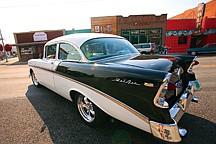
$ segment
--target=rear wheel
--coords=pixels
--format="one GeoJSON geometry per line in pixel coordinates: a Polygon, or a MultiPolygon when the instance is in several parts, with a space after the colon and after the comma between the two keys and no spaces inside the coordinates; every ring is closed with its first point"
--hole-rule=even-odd
{"type": "Polygon", "coordinates": [[[92,127],[96,127],[104,123],[106,119],[106,114],[102,111],[92,102],[85,96],[81,94],[78,94],[76,97],[75,101],[76,103],[76,108],[83,121],[88,125],[92,127]]]}
{"type": "Polygon", "coordinates": [[[31,73],[32,84],[33,82],[34,86],[39,87],[40,85],[40,84],[37,79],[35,74],[33,70],[31,73]]]}
{"type": "Polygon", "coordinates": [[[194,56],[198,55],[196,54],[198,53],[194,51],[193,50],[190,54],[194,56]]]}

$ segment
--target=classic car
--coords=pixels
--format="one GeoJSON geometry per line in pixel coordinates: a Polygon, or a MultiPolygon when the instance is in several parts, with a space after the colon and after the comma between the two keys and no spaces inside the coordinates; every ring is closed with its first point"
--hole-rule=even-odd
{"type": "Polygon", "coordinates": [[[96,127],[103,124],[109,116],[152,134],[156,137],[171,142],[179,142],[187,132],[187,130],[178,126],[179,121],[191,102],[198,102],[198,98],[194,97],[194,92],[201,87],[193,71],[193,67],[199,63],[194,56],[145,55],[141,55],[133,45],[123,37],[109,34],[85,33],[87,34],[76,34],[68,35],[56,38],[46,43],[44,47],[43,58],[39,59],[32,59],[27,62],[30,68],[30,74],[33,84],[37,87],[42,85],[46,87],[67,99],[74,102],[75,108],[83,121],[89,126],[96,127]]]}
{"type": "Polygon", "coordinates": [[[216,53],[216,43],[208,43],[210,44],[206,44],[205,46],[197,48],[191,48],[187,49],[187,51],[186,52],[191,55],[195,55],[194,56],[198,54],[203,54],[216,53]]]}

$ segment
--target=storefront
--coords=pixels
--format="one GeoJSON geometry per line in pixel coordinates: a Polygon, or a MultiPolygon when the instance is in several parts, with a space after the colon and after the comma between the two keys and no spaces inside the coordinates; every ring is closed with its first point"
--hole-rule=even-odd
{"type": "Polygon", "coordinates": [[[151,15],[132,15],[127,17],[119,16],[96,17],[91,17],[91,26],[92,32],[101,33],[108,33],[122,36],[129,40],[132,44],[145,43],[155,43],[158,45],[165,45],[166,31],[166,27],[167,15],[163,14],[159,16],[151,15]]]}
{"type": "Polygon", "coordinates": [[[19,60],[20,61],[26,61],[33,58],[40,58],[43,54],[43,48],[46,42],[57,37],[65,35],[65,31],[64,29],[62,30],[50,30],[38,31],[26,32],[18,33],[14,33],[15,43],[17,44],[13,45],[17,47],[17,52],[19,60]]]}
{"type": "Polygon", "coordinates": [[[202,22],[202,28],[199,30],[197,30],[196,23],[196,19],[183,19],[167,20],[166,42],[166,46],[170,49],[168,51],[173,53],[178,52],[187,52],[185,51],[189,48],[200,47],[205,45],[209,43],[216,43],[216,18],[211,18],[205,17],[202,22]]]}

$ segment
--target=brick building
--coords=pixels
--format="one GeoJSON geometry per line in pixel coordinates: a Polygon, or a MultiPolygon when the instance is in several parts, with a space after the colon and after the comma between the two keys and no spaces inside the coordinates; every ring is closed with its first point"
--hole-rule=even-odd
{"type": "Polygon", "coordinates": [[[163,14],[159,16],[151,15],[131,15],[127,17],[119,16],[114,16],[96,17],[92,17],[91,20],[91,28],[92,32],[99,33],[106,33],[118,35],[122,36],[129,40],[132,44],[143,43],[150,42],[155,43],[158,45],[165,45],[166,32],[166,28],[167,14],[163,14]]]}

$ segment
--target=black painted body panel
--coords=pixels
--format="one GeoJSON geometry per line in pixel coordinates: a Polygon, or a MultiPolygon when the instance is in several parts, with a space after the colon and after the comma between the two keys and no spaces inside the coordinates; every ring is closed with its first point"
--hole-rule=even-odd
{"type": "Polygon", "coordinates": [[[83,83],[101,91],[107,94],[131,107],[144,115],[150,119],[156,121],[164,123],[172,123],[172,119],[170,118],[169,109],[162,109],[157,107],[153,104],[153,100],[162,82],[166,75],[172,68],[177,61],[171,61],[165,58],[160,58],[160,56],[149,57],[139,56],[136,57],[131,57],[120,59],[121,58],[113,59],[109,59],[101,61],[97,61],[97,63],[84,63],[64,61],[58,65],[56,72],[60,74],[83,83]],[[153,83],[155,87],[148,87],[144,86],[144,83],[153,83]]]}

